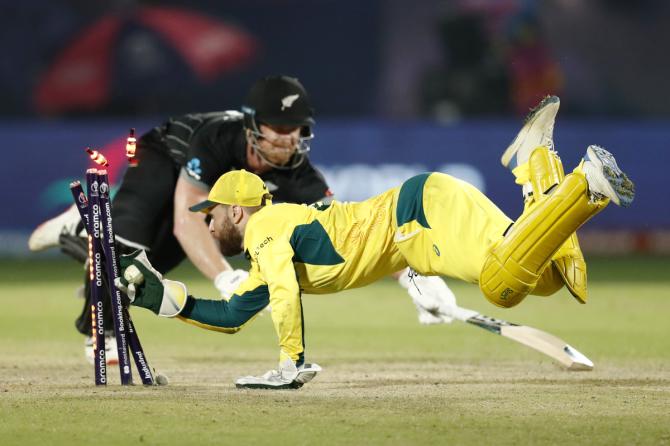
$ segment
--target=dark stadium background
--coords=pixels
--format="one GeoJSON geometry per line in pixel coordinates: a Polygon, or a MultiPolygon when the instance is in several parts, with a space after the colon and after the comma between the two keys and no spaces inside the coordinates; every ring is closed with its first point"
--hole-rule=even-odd
{"type": "MultiPolygon", "coordinates": [[[[36,0],[18,3],[3,2],[0,77],[0,138],[3,148],[0,224],[0,254],[26,255],[25,240],[32,227],[62,210],[68,203],[67,181],[80,177],[87,164],[82,148],[95,145],[112,158],[123,152],[122,142],[129,126],[144,131],[168,116],[185,112],[239,108],[253,79],[266,74],[284,73],[299,77],[309,90],[318,116],[312,158],[324,171],[340,199],[360,199],[385,189],[422,170],[443,170],[472,181],[513,216],[521,210],[520,197],[511,177],[498,163],[499,155],[514,136],[529,108],[547,93],[560,95],[562,103],[556,129],[556,143],[567,169],[577,163],[587,144],[598,143],[613,151],[639,187],[636,201],[630,210],[608,209],[583,235],[586,251],[611,252],[670,252],[670,216],[667,180],[670,105],[668,44],[670,37],[670,4],[661,0],[537,1],[411,1],[407,0],[333,1],[260,0],[124,1],[36,0]]],[[[119,155],[114,175],[122,174],[122,159],[119,155]]]]}

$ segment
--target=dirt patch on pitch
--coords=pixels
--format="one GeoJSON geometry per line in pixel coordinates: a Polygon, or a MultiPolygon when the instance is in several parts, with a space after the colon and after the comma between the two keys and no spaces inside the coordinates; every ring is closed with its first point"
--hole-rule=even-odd
{"type": "MultiPolygon", "coordinates": [[[[467,364],[443,362],[414,362],[321,364],[324,370],[301,390],[281,393],[309,396],[359,398],[379,397],[390,398],[411,394],[415,396],[431,396],[458,391],[470,392],[478,388],[482,393],[488,389],[500,390],[527,389],[532,387],[561,388],[592,388],[615,387],[670,392],[670,373],[661,362],[646,361],[633,367],[629,364],[612,364],[598,365],[592,372],[569,372],[551,363],[506,362],[467,364]]],[[[72,359],[42,363],[38,361],[8,361],[6,357],[0,364],[0,394],[20,397],[71,394],[119,393],[118,367],[109,367],[109,384],[106,388],[93,386],[92,367],[82,361],[72,359]]],[[[208,363],[188,364],[169,359],[162,359],[153,364],[160,364],[160,371],[169,377],[170,383],[167,387],[147,388],[140,385],[132,388],[133,393],[149,392],[180,393],[187,391],[204,396],[210,391],[237,394],[263,394],[268,392],[236,390],[232,381],[238,376],[265,373],[268,363],[250,361],[239,364],[208,363]]]]}

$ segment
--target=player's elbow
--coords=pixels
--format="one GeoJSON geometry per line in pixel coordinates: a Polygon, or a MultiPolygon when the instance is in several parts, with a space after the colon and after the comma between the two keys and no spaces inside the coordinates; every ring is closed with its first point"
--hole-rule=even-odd
{"type": "Polygon", "coordinates": [[[180,243],[187,237],[188,231],[188,226],[185,220],[176,218],[173,227],[172,232],[174,236],[180,243]]]}

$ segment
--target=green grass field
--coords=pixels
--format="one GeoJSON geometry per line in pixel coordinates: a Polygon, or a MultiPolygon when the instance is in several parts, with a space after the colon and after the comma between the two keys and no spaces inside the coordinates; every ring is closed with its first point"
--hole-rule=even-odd
{"type": "MultiPolygon", "coordinates": [[[[362,289],[330,296],[304,296],[308,361],[318,362],[325,370],[299,391],[254,391],[234,389],[233,380],[241,374],[260,374],[275,366],[278,352],[269,314],[234,336],[202,330],[174,320],[161,319],[146,310],[134,309],[132,314],[151,365],[171,378],[168,387],[118,386],[118,368],[110,369],[111,384],[101,389],[93,385],[93,368],[83,358],[83,338],[75,332],[72,322],[83,304],[73,295],[83,271],[69,259],[47,262],[0,262],[0,445],[146,444],[151,445],[212,444],[373,444],[535,444],[670,445],[670,258],[631,258],[590,261],[590,304],[579,306],[565,290],[551,298],[530,297],[516,309],[500,310],[487,303],[474,286],[450,282],[461,305],[497,317],[542,329],[561,337],[591,358],[597,367],[591,372],[567,372],[533,350],[466,324],[422,326],[417,323],[415,311],[404,291],[390,280],[362,289]]],[[[194,295],[214,295],[211,285],[185,266],[169,276],[187,282],[194,295]]]]}

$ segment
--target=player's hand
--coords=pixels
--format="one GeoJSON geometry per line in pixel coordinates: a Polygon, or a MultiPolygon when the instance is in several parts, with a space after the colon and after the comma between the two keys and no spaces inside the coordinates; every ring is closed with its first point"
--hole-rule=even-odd
{"type": "Polygon", "coordinates": [[[235,291],[243,281],[247,279],[249,275],[247,271],[240,269],[236,269],[234,270],[225,270],[217,275],[214,280],[214,284],[221,294],[222,297],[227,300],[231,298],[235,291]]]}
{"type": "Polygon", "coordinates": [[[143,250],[138,250],[129,255],[120,256],[120,277],[115,280],[115,284],[119,290],[126,294],[133,305],[149,309],[159,316],[173,317],[180,313],[185,305],[188,296],[186,286],[180,282],[163,279],[161,273],[154,269],[143,250]]]}
{"type": "Polygon", "coordinates": [[[408,268],[402,272],[398,280],[401,285],[406,289],[417,309],[418,313],[419,323],[426,324],[451,323],[454,319],[453,315],[457,308],[456,300],[455,296],[442,278],[435,276],[424,276],[418,275],[408,268]]]}
{"type": "Polygon", "coordinates": [[[318,364],[306,364],[296,367],[295,363],[289,359],[281,363],[278,370],[271,370],[260,376],[247,376],[238,378],[235,382],[236,388],[263,389],[273,389],[277,390],[286,389],[297,389],[313,379],[322,369],[318,364]]]}

